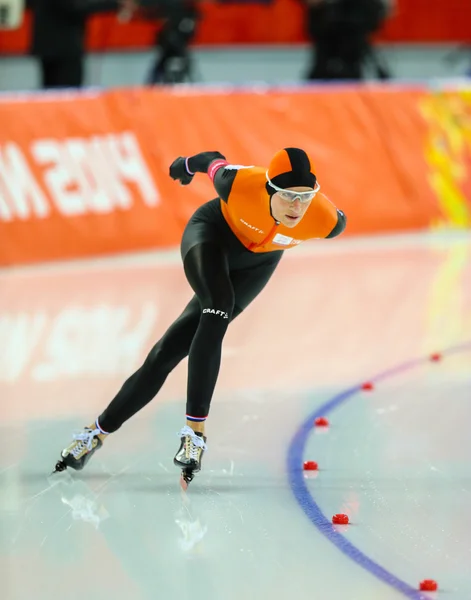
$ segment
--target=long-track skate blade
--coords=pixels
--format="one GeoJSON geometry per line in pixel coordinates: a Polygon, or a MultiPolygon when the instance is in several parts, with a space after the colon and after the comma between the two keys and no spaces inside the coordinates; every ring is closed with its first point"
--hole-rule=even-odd
{"type": "Polygon", "coordinates": [[[67,465],[62,461],[61,460],[57,462],[54,471],[50,474],[52,475],[56,473],[65,471],[67,469],[67,465]]]}
{"type": "Polygon", "coordinates": [[[180,483],[183,490],[186,491],[188,488],[189,483],[193,480],[194,476],[193,472],[189,470],[182,470],[181,476],[180,479],[180,483]]]}

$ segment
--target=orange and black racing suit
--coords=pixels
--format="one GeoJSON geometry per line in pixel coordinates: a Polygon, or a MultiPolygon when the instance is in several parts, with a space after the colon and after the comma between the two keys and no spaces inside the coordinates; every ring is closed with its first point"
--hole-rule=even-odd
{"type": "Polygon", "coordinates": [[[316,195],[299,224],[292,228],[285,227],[272,217],[270,205],[270,197],[267,191],[265,169],[257,167],[242,167],[228,164],[225,160],[215,160],[208,167],[208,174],[213,181],[218,197],[202,205],[193,215],[186,226],[181,243],[181,251],[185,274],[194,292],[194,296],[181,314],[152,349],[141,367],[127,381],[98,420],[99,426],[106,432],[114,432],[128,419],[152,400],[164,383],[168,375],[184,357],[189,356],[186,415],[189,420],[204,421],[208,414],[220,367],[222,342],[229,323],[242,312],[263,289],[273,274],[285,250],[298,245],[303,241],[318,238],[333,238],[345,229],[345,216],[321,192],[316,195]]]}

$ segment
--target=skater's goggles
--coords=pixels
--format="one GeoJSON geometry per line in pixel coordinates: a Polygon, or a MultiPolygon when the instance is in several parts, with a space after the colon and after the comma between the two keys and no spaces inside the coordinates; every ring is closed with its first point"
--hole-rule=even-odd
{"type": "Polygon", "coordinates": [[[272,182],[269,178],[267,172],[266,176],[269,186],[273,188],[279,195],[283,200],[291,203],[297,200],[298,198],[301,203],[307,203],[311,201],[320,190],[320,184],[316,181],[315,187],[313,190],[302,192],[281,188],[272,183],[272,182]]]}

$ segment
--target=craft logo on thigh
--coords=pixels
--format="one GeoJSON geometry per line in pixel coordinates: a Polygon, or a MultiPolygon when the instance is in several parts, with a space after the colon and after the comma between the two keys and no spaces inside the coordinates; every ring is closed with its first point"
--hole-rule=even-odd
{"type": "Polygon", "coordinates": [[[207,308],[205,309],[203,309],[203,313],[209,313],[214,314],[220,316],[225,319],[228,319],[228,313],[223,311],[207,308]]]}

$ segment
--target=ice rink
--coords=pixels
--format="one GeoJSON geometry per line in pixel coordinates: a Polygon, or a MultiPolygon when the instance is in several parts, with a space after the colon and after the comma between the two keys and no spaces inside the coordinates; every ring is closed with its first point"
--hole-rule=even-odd
{"type": "Polygon", "coordinates": [[[49,476],[62,448],[69,443],[72,433],[95,419],[192,295],[182,270],[178,252],[152,253],[123,257],[0,271],[0,562],[1,600],[387,600],[410,598],[471,599],[471,236],[468,232],[427,234],[329,240],[305,245],[286,253],[272,281],[247,311],[230,326],[224,345],[222,367],[207,426],[208,448],[201,471],[185,494],[179,489],[179,472],[172,464],[185,414],[186,360],[171,374],[158,398],[108,439],[83,472],[49,476]],[[419,593],[419,583],[426,578],[438,581],[438,593],[419,593]],[[330,522],[335,513],[348,514],[351,524],[337,527],[330,522]],[[318,461],[319,470],[309,475],[302,470],[304,460],[318,461]],[[329,419],[330,428],[316,429],[312,422],[320,415],[329,419]],[[439,361],[430,360],[431,353],[442,353],[439,361]],[[374,389],[361,389],[369,381],[374,389]]]}

